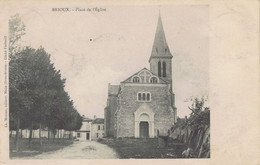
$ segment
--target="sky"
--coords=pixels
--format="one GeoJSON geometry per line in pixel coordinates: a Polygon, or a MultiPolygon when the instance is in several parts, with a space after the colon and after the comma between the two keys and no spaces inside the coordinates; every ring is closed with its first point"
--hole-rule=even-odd
{"type": "Polygon", "coordinates": [[[104,9],[106,11],[87,11],[55,12],[51,11],[53,6],[23,7],[18,7],[14,11],[20,15],[26,27],[26,35],[21,38],[22,45],[29,45],[35,48],[44,47],[47,52],[51,54],[51,60],[56,68],[61,71],[62,77],[67,79],[65,89],[69,94],[80,114],[91,117],[95,115],[98,117],[104,117],[104,110],[108,93],[108,83],[116,85],[141,69],[145,67],[149,69],[149,58],[151,54],[157,23],[159,12],[160,11],[165,34],[168,45],[173,57],[172,61],[173,73],[173,91],[175,94],[177,114],[180,118],[191,113],[187,106],[191,105],[191,101],[186,101],[193,97],[208,96],[209,81],[209,10],[207,5],[203,5],[149,6],[90,6],[81,4],[81,6],[68,6],[71,10],[75,7],[92,9],[96,7],[104,9]]]}

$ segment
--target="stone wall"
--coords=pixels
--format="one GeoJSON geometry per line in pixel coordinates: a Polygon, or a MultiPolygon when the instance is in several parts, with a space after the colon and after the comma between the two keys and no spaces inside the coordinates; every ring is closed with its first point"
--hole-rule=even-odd
{"type": "Polygon", "coordinates": [[[104,124],[92,124],[91,129],[91,140],[97,140],[98,138],[102,138],[104,135],[104,124]],[[98,129],[99,126],[100,129],[98,129]]]}
{"type": "Polygon", "coordinates": [[[134,137],[135,133],[135,122],[134,113],[142,104],[146,104],[155,114],[154,119],[154,135],[156,135],[157,129],[163,134],[167,134],[167,131],[172,127],[174,120],[174,112],[171,111],[169,107],[170,107],[171,103],[170,103],[168,87],[166,84],[164,85],[161,84],[157,86],[145,86],[147,85],[141,86],[124,86],[120,95],[119,96],[120,101],[119,110],[117,114],[117,137],[134,137]],[[151,92],[151,102],[141,102],[137,101],[137,96],[138,92],[151,92]]]}
{"type": "Polygon", "coordinates": [[[115,133],[115,112],[117,108],[117,96],[113,95],[109,95],[111,96],[108,96],[108,104],[106,108],[105,109],[105,113],[104,111],[105,116],[104,120],[105,124],[105,128],[106,132],[105,132],[107,137],[114,137],[115,133]]]}
{"type": "Polygon", "coordinates": [[[110,114],[110,108],[108,107],[107,106],[104,110],[104,121],[105,133],[105,137],[107,137],[111,136],[109,132],[110,128],[110,117],[111,119],[110,114]]]}
{"type": "Polygon", "coordinates": [[[170,135],[171,138],[185,144],[188,147],[186,148],[191,148],[194,152],[196,157],[201,158],[210,158],[210,130],[209,126],[205,126],[202,128],[198,130],[191,130],[188,126],[184,126],[182,127],[178,127],[173,130],[172,131],[170,135]]]}

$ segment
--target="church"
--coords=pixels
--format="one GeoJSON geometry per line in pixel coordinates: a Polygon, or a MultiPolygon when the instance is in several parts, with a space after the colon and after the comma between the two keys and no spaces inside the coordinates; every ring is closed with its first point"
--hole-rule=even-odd
{"type": "Polygon", "coordinates": [[[153,138],[159,136],[165,136],[176,121],[177,109],[175,106],[175,97],[172,86],[172,55],[168,46],[165,35],[160,14],[159,16],[154,41],[151,54],[149,61],[150,65],[150,70],[145,67],[129,77],[118,85],[114,85],[108,84],[108,92],[107,105],[104,110],[105,137],[115,137],[117,138],[122,137],[149,138],[153,138]]]}

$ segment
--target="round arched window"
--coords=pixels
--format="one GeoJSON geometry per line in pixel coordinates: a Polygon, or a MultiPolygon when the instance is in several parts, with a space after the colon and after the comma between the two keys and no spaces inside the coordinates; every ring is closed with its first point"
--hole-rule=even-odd
{"type": "Polygon", "coordinates": [[[138,93],[138,100],[141,101],[142,99],[142,94],[140,93],[138,93]]]}
{"type": "Polygon", "coordinates": [[[146,96],[148,102],[149,100],[150,102],[150,93],[147,93],[147,98],[146,96]]]}
{"type": "Polygon", "coordinates": [[[150,80],[151,83],[158,83],[157,80],[157,78],[156,77],[152,77],[150,80]]]}
{"type": "Polygon", "coordinates": [[[145,101],[146,100],[146,96],[145,98],[146,94],[144,93],[143,92],[142,100],[145,101]]]}
{"type": "Polygon", "coordinates": [[[140,78],[138,77],[134,77],[133,80],[134,83],[139,83],[140,82],[140,78]]]}
{"type": "Polygon", "coordinates": [[[149,92],[138,92],[137,95],[137,100],[143,102],[151,102],[151,93],[149,92]]]}

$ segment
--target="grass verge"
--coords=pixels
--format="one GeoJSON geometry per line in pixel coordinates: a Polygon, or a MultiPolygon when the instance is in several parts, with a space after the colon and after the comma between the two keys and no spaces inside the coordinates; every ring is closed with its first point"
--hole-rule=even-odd
{"type": "Polygon", "coordinates": [[[42,139],[43,144],[41,147],[40,144],[39,139],[32,139],[31,143],[31,147],[29,147],[29,140],[27,139],[20,139],[19,147],[19,151],[17,153],[15,150],[15,140],[16,139],[12,138],[9,140],[10,148],[10,158],[23,157],[29,157],[34,156],[40,154],[44,152],[53,151],[61,149],[66,146],[70,145],[74,142],[72,140],[62,139],[55,139],[53,142],[52,138],[49,142],[47,138],[42,139]]]}
{"type": "Polygon", "coordinates": [[[160,142],[161,141],[156,138],[141,139],[131,138],[121,138],[117,139],[111,138],[106,138],[102,139],[99,139],[98,142],[108,145],[116,151],[121,159],[138,158],[181,158],[182,154],[182,153],[186,148],[187,147],[182,144],[173,142],[174,141],[169,141],[168,146],[169,147],[163,147],[159,144],[160,142]]]}

